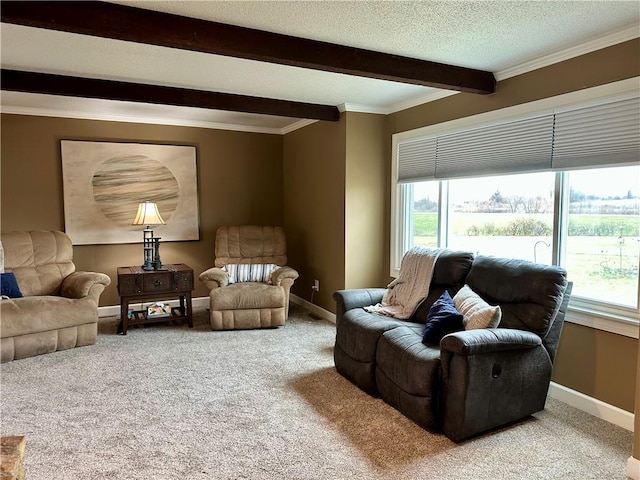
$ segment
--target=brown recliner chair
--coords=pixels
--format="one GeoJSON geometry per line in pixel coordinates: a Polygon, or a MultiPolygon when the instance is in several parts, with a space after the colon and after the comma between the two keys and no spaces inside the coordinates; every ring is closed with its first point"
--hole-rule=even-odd
{"type": "Polygon", "coordinates": [[[265,226],[231,226],[218,228],[216,234],[214,267],[200,274],[199,278],[210,290],[210,322],[213,330],[247,329],[283,326],[288,316],[289,296],[290,288],[299,274],[287,265],[285,233],[281,227],[265,226]]]}

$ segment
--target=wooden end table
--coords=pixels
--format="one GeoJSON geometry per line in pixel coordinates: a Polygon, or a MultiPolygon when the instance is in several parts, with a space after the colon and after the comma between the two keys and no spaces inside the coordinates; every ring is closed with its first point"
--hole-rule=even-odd
{"type": "Polygon", "coordinates": [[[129,326],[141,324],[162,322],[186,318],[189,328],[193,328],[192,307],[192,294],[194,279],[193,269],[184,264],[163,265],[163,270],[145,270],[139,266],[117,267],[117,274],[118,282],[117,286],[120,297],[121,317],[117,332],[126,335],[129,326]],[[147,317],[146,311],[133,311],[129,319],[129,307],[131,303],[177,298],[181,301],[179,307],[172,307],[170,315],[163,317],[147,317]]]}

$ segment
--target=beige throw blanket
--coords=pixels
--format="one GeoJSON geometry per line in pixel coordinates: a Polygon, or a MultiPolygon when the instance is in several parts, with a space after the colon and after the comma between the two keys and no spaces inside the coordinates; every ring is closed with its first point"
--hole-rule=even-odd
{"type": "Polygon", "coordinates": [[[364,307],[367,312],[394,317],[400,319],[407,319],[411,317],[422,299],[428,294],[434,266],[440,253],[440,249],[432,249],[424,247],[413,247],[403,257],[398,277],[389,284],[383,296],[382,302],[372,306],[364,307]]]}

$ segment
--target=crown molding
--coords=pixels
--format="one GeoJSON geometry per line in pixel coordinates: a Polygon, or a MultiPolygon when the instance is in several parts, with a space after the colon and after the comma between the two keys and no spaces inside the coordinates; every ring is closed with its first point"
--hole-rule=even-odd
{"type": "Polygon", "coordinates": [[[391,114],[417,106],[435,101],[444,98],[460,93],[456,91],[442,90],[437,90],[420,97],[402,101],[395,103],[386,109],[385,114],[391,114]]]}
{"type": "Polygon", "coordinates": [[[599,37],[576,46],[561,50],[509,68],[504,69],[496,73],[496,79],[499,81],[506,79],[573,58],[636,38],[640,37],[640,25],[634,25],[624,29],[599,37]]]}
{"type": "MultiPolygon", "coordinates": [[[[189,127],[257,133],[283,135],[282,130],[289,127],[279,128],[273,128],[221,123],[190,120],[153,117],[143,117],[131,116],[120,114],[111,114],[82,112],[70,110],[23,107],[2,105],[1,110],[1,114],[15,114],[19,115],[90,120],[147,124],[189,127]]],[[[303,120],[293,125],[304,122],[308,122],[307,120],[303,120]]]]}
{"type": "Polygon", "coordinates": [[[375,107],[367,105],[346,103],[339,105],[338,108],[340,112],[350,112],[367,113],[387,115],[399,111],[430,102],[456,94],[461,92],[453,91],[432,89],[428,94],[394,103],[389,107],[375,107]]]}
{"type": "Polygon", "coordinates": [[[261,127],[214,122],[152,117],[141,117],[116,114],[93,113],[70,110],[12,106],[1,105],[0,114],[14,114],[18,115],[89,120],[134,123],[201,128],[267,134],[284,135],[314,123],[319,120],[303,119],[280,128],[261,127]]]}
{"type": "Polygon", "coordinates": [[[385,114],[387,113],[386,109],[367,105],[347,103],[344,103],[338,106],[338,108],[341,113],[348,112],[366,113],[379,114],[385,114]]]}
{"type": "Polygon", "coordinates": [[[317,122],[318,120],[303,119],[279,129],[278,132],[281,136],[286,134],[302,128],[309,125],[317,122]]]}

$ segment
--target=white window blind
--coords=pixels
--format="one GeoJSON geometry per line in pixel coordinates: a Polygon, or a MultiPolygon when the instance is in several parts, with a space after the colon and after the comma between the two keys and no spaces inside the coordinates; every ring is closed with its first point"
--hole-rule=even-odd
{"type": "Polygon", "coordinates": [[[552,165],[554,169],[565,169],[586,166],[621,164],[640,161],[640,97],[564,112],[557,112],[555,122],[554,149],[552,165]]]}
{"type": "Polygon", "coordinates": [[[515,121],[483,126],[467,130],[402,141],[398,143],[397,159],[398,165],[398,182],[413,182],[432,179],[445,179],[486,175],[555,170],[581,167],[626,164],[640,161],[640,100],[637,95],[631,98],[553,113],[549,113],[515,121]]]}
{"type": "Polygon", "coordinates": [[[409,141],[399,144],[398,149],[398,182],[416,181],[433,179],[435,175],[436,149],[436,138],[424,138],[413,141],[409,141]]]}
{"type": "Polygon", "coordinates": [[[513,172],[548,170],[551,166],[552,141],[553,137],[553,115],[536,117],[509,123],[494,125],[442,136],[437,138],[436,178],[451,178],[513,172]]]}

